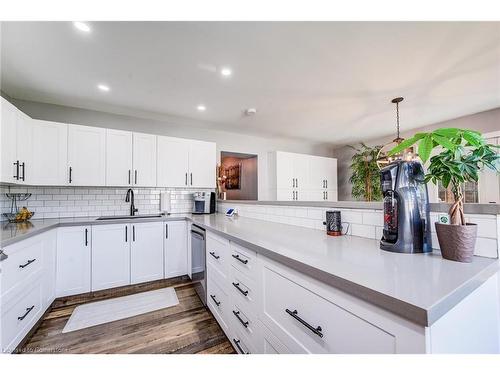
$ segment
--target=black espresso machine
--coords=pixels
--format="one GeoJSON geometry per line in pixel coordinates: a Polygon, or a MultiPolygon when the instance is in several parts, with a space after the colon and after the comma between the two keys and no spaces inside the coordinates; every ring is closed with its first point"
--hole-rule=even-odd
{"type": "Polygon", "coordinates": [[[383,237],[380,241],[380,248],[384,250],[401,253],[424,253],[432,251],[432,246],[427,185],[424,180],[424,173],[422,164],[415,160],[409,161],[399,160],[381,169],[381,181],[383,197],[384,219],[383,237]]]}

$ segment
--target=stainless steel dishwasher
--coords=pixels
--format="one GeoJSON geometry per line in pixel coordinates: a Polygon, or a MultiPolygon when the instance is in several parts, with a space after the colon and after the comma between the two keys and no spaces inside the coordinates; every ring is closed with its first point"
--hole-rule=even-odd
{"type": "Polygon", "coordinates": [[[192,223],[191,230],[191,269],[192,279],[196,293],[198,294],[204,305],[206,305],[206,300],[207,296],[206,291],[206,253],[205,255],[206,247],[206,234],[204,229],[192,223]]]}

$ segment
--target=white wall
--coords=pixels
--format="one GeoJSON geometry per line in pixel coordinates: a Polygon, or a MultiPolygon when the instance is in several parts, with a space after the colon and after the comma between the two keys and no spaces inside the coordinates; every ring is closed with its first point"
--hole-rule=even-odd
{"type": "Polygon", "coordinates": [[[146,118],[83,109],[36,102],[6,98],[11,101],[21,110],[35,119],[118,129],[202,140],[217,142],[218,159],[220,163],[220,151],[224,151],[253,154],[258,155],[259,200],[268,200],[267,175],[268,152],[277,150],[310,154],[322,156],[332,156],[332,146],[328,144],[317,144],[298,140],[268,137],[259,137],[215,130],[210,129],[211,124],[207,122],[201,122],[194,120],[172,117],[152,113],[146,118]]]}
{"type": "MultiPolygon", "coordinates": [[[[500,130],[500,108],[482,112],[426,126],[406,132],[401,132],[403,137],[408,138],[419,132],[425,132],[444,127],[448,127],[467,128],[476,130],[482,132],[483,134],[495,132],[500,130]]],[[[354,200],[351,194],[351,186],[349,179],[351,174],[350,167],[351,161],[354,151],[348,147],[342,147],[334,148],[332,155],[338,159],[338,201],[346,201],[354,200]]],[[[370,146],[379,145],[383,145],[388,143],[395,138],[395,133],[387,136],[375,139],[367,140],[364,143],[370,146]]],[[[402,127],[404,130],[404,123],[402,127]]]]}

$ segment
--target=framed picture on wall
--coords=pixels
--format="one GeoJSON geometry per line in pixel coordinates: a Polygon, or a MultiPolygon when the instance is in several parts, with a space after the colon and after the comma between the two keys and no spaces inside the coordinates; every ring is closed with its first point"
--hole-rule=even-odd
{"type": "Polygon", "coordinates": [[[226,180],[225,184],[225,188],[228,190],[240,190],[241,188],[241,173],[242,163],[237,163],[239,164],[235,165],[229,167],[225,169],[226,180]]]}

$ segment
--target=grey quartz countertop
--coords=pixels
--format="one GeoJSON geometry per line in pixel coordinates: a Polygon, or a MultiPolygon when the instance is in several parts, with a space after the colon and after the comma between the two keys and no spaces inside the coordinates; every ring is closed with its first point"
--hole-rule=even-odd
{"type": "Polygon", "coordinates": [[[498,259],[475,257],[473,263],[467,264],[444,260],[439,253],[425,254],[396,254],[380,250],[378,241],[354,236],[329,237],[324,231],[242,217],[229,218],[222,214],[202,215],[179,214],[155,218],[98,221],[91,217],[67,219],[32,220],[30,225],[3,224],[1,231],[1,246],[3,247],[60,226],[93,225],[133,222],[187,220],[307,275],[380,307],[422,326],[430,326],[490,277],[500,269],[498,259]]]}
{"type": "Polygon", "coordinates": [[[499,270],[499,263],[497,259],[475,257],[473,263],[467,264],[444,260],[439,253],[423,254],[398,254],[380,250],[378,241],[354,236],[330,237],[323,231],[242,217],[232,219],[219,214],[207,216],[192,217],[193,222],[240,244],[323,282],[376,305],[423,326],[430,326],[476,288],[499,270]]]}

